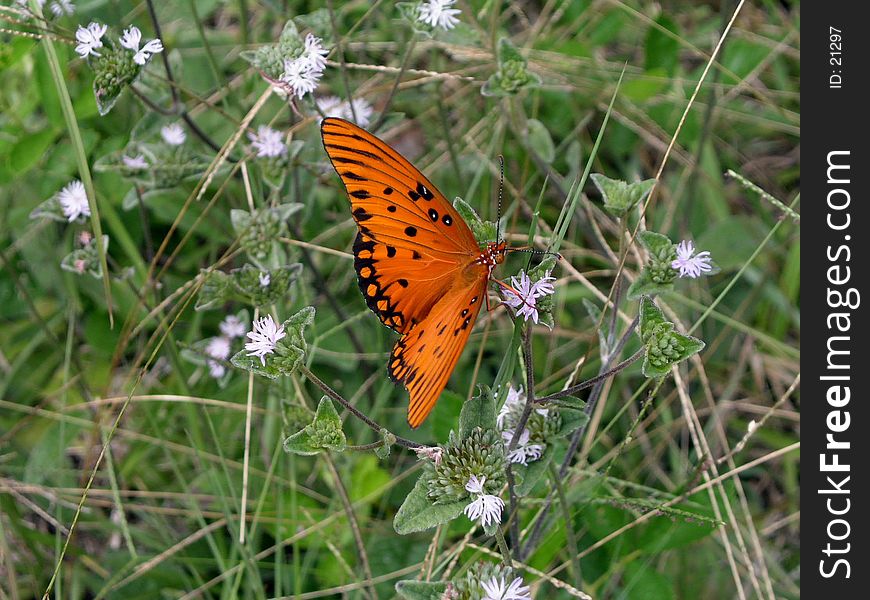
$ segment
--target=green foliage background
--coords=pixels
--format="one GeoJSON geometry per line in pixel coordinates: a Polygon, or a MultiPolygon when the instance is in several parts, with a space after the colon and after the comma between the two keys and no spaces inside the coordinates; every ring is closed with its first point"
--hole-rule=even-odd
{"type": "MultiPolygon", "coordinates": [[[[437,530],[400,537],[391,527],[394,514],[421,472],[415,454],[397,447],[383,460],[369,451],[299,457],[284,453],[282,441],[309,421],[322,393],[299,374],[273,383],[234,369],[222,386],[182,353],[217,333],[221,319],[246,307],[239,301],[208,311],[194,311],[200,269],[242,267],[230,210],[280,203],[301,203],[279,245],[304,271],[277,311],[282,320],[308,304],[318,309],[308,335],[307,368],[391,432],[427,444],[444,442],[477,383],[491,385],[514,331],[504,310],[482,315],[444,395],[426,424],[412,432],[405,422],[407,395],[387,380],[383,367],[394,336],[369,313],[359,292],[348,253],[356,231],[341,187],[325,156],[310,109],[301,118],[274,94],[261,105],[251,126],[268,123],[301,143],[277,191],[266,168],[246,154],[246,136],[195,200],[214,149],[188,129],[188,142],[204,162],[174,184],[135,199],[135,184],[112,170],[93,173],[100,221],[111,242],[108,252],[113,324],[103,280],[60,270],[84,226],[29,219],[31,210],[95,163],[179,117],[159,115],[127,90],[107,116],[98,116],[89,67],[72,52],[76,24],[98,19],[117,30],[132,23],[155,36],[145,2],[94,0],[79,3],[77,14],[47,23],[83,146],[75,145],[39,27],[5,6],[0,9],[0,583],[6,598],[41,597],[57,568],[52,595],[59,598],[393,597],[396,580],[456,577],[477,560],[498,561],[496,545],[462,517],[437,530]],[[253,405],[245,544],[238,543],[248,394],[253,405]],[[112,425],[130,393],[130,401],[116,429],[112,425]],[[238,168],[245,157],[250,193],[238,168]],[[93,482],[88,478],[109,439],[93,482]]],[[[678,281],[676,291],[656,299],[669,318],[707,344],[650,398],[638,362],[607,383],[576,463],[560,483],[565,497],[521,571],[538,598],[573,597],[556,579],[599,599],[715,598],[799,596],[798,492],[799,222],[725,175],[731,168],[799,211],[799,4],[790,2],[746,2],[674,139],[673,135],[736,3],[603,1],[459,2],[461,26],[430,39],[415,37],[391,1],[308,2],[188,0],[155,5],[180,104],[209,140],[222,147],[269,87],[239,54],[276,40],[286,19],[333,6],[336,51],[316,95],[365,97],[379,113],[390,98],[382,134],[452,197],[461,196],[485,218],[494,219],[499,152],[505,156],[508,230],[522,244],[535,221],[545,244],[572,187],[590,156],[620,74],[626,72],[591,169],[615,179],[638,181],[656,177],[670,143],[674,144],[644,217],[645,227],[709,250],[722,271],[711,278],[678,281]],[[501,37],[510,38],[542,82],[510,97],[483,96],[480,89],[496,70],[496,48],[501,37]],[[752,420],[764,423],[741,445],[752,420]],[[661,505],[690,491],[670,511],[661,505]],[[737,469],[699,492],[694,488],[737,469]]],[[[622,230],[589,180],[562,244],[552,331],[536,327],[533,344],[538,392],[558,391],[585,356],[574,382],[598,374],[601,336],[582,303],[590,299],[600,309],[616,278],[622,230]]],[[[174,106],[166,73],[157,57],[137,87],[158,108],[174,106]]],[[[517,517],[524,534],[554,481],[544,475],[517,517]]],[[[348,444],[377,442],[378,434],[344,414],[348,444]]],[[[626,290],[644,262],[636,241],[619,276],[626,290]]],[[[504,279],[525,266],[527,257],[514,256],[498,271],[504,279]]],[[[637,302],[623,303],[628,322],[637,312],[637,302]]],[[[623,356],[641,347],[633,335],[623,356]]]]}

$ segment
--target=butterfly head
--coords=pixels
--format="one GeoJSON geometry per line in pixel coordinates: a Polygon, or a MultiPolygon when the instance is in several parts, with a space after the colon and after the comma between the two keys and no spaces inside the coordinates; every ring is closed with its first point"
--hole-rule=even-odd
{"type": "Polygon", "coordinates": [[[490,242],[483,248],[477,262],[487,266],[491,270],[497,265],[502,263],[508,250],[506,243],[503,239],[502,241],[490,242]]]}

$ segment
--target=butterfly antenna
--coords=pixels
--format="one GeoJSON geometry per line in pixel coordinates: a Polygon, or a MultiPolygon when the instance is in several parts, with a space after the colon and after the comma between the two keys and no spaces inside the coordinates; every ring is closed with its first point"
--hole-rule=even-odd
{"type": "Polygon", "coordinates": [[[546,255],[555,256],[558,260],[562,260],[563,256],[559,253],[550,251],[534,249],[535,248],[507,248],[507,252],[519,252],[528,253],[534,255],[546,255]]]}
{"type": "Polygon", "coordinates": [[[498,159],[500,164],[500,178],[498,194],[496,229],[496,243],[501,240],[499,232],[502,207],[504,180],[504,159],[503,155],[498,155],[498,159]]]}

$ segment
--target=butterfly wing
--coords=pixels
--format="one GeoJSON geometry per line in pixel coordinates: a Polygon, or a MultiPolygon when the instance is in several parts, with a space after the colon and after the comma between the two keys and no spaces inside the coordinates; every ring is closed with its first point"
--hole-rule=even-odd
{"type": "Polygon", "coordinates": [[[393,380],[402,384],[409,391],[410,401],[407,419],[412,428],[416,428],[425,420],[446,385],[468,339],[481,306],[484,302],[487,282],[486,271],[482,269],[467,269],[433,307],[425,319],[413,325],[395,344],[388,365],[389,373],[393,380]]]}
{"type": "Polygon", "coordinates": [[[359,285],[368,305],[384,324],[401,333],[407,333],[413,325],[422,321],[454,282],[457,274],[480,250],[470,229],[453,207],[422,173],[383,141],[355,125],[342,119],[326,118],[321,123],[322,140],[333,166],[343,181],[359,231],[354,247],[355,264],[359,285]]]}

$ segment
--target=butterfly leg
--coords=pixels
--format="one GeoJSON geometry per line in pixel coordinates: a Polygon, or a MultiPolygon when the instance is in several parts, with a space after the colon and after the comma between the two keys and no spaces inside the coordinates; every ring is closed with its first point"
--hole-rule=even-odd
{"type": "MultiPolygon", "coordinates": [[[[514,294],[520,299],[522,303],[530,307],[530,308],[534,308],[523,298],[522,294],[507,283],[492,277],[490,277],[490,280],[498,285],[502,288],[514,294]]],[[[487,309],[489,312],[489,300],[487,296],[487,309]]]]}

